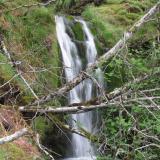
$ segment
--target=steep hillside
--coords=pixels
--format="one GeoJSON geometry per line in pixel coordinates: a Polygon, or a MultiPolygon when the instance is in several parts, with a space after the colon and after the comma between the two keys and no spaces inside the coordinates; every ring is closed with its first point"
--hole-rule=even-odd
{"type": "MultiPolygon", "coordinates": [[[[56,14],[65,15],[69,19],[73,19],[73,15],[80,16],[88,22],[93,34],[94,34],[99,56],[107,51],[122,37],[124,32],[128,29],[158,1],[156,0],[104,0],[99,3],[88,0],[62,0],[46,4],[47,0],[12,0],[10,1],[0,0],[0,87],[0,137],[11,134],[25,126],[32,129],[36,126],[36,131],[40,131],[44,143],[57,138],[50,133],[56,132],[53,123],[49,123],[42,117],[36,118],[34,127],[30,120],[27,125],[21,114],[17,112],[16,108],[18,105],[23,106],[29,104],[36,99],[50,93],[65,83],[64,72],[62,65],[60,50],[58,44],[56,34],[55,22],[54,18],[56,14]],[[10,130],[4,125],[5,120],[12,125],[10,130]],[[8,59],[4,52],[4,46],[12,59],[8,59]],[[50,140],[46,141],[47,137],[50,140]]],[[[160,29],[158,16],[154,17],[150,23],[146,23],[143,28],[139,30],[123,51],[126,54],[117,56],[108,66],[108,61],[101,66],[105,74],[105,80],[108,86],[107,92],[119,87],[127,81],[136,77],[142,74],[144,75],[151,72],[153,68],[159,69],[159,53],[160,47],[157,40],[160,36],[160,29]]],[[[43,159],[36,146],[35,141],[31,138],[25,137],[0,147],[0,160],[10,159],[19,160],[43,159]]],[[[108,111],[102,115],[108,117],[109,121],[106,121],[104,132],[111,139],[110,142],[114,139],[113,134],[117,133],[117,126],[120,125],[125,128],[124,130],[126,138],[113,142],[115,146],[121,144],[130,136],[127,131],[132,127],[131,119],[127,117],[127,121],[122,115],[121,120],[119,117],[112,122],[112,116],[117,114],[117,109],[108,111]]],[[[133,107],[133,111],[137,118],[142,119],[140,112],[147,117],[143,122],[140,126],[144,127],[158,124],[159,120],[150,119],[149,113],[142,110],[138,110],[133,107]]],[[[158,88],[159,80],[154,79],[154,85],[149,81],[137,87],[143,89],[151,86],[158,88]]],[[[65,98],[60,99],[56,98],[49,102],[48,105],[59,106],[66,102],[65,98]]],[[[75,24],[74,30],[79,41],[82,37],[82,30],[79,25],[75,24]]],[[[159,127],[149,133],[159,134],[159,127]]],[[[141,144],[144,141],[140,138],[133,145],[141,144]]],[[[29,119],[33,118],[36,115],[24,115],[29,119]]],[[[63,147],[54,144],[63,153],[63,147]]],[[[154,150],[153,155],[158,151],[154,150]]],[[[67,116],[61,119],[67,119],[67,116]]],[[[154,113],[158,117],[158,113],[154,113]]],[[[142,157],[138,155],[137,158],[142,157]]],[[[58,143],[59,139],[56,142],[58,143]]]]}
{"type": "MultiPolygon", "coordinates": [[[[156,0],[146,0],[142,2],[141,0],[109,0],[103,4],[99,6],[90,5],[86,7],[84,11],[82,13],[83,17],[91,23],[96,29],[95,31],[96,37],[98,37],[103,44],[107,47],[111,47],[122,37],[124,32],[128,30],[143,14],[148,11],[149,8],[156,3],[156,0]]],[[[152,39],[154,39],[157,34],[156,29],[156,22],[152,22],[154,23],[148,23],[143,29],[138,32],[136,36],[133,37],[136,42],[139,41],[143,42],[152,39]]]]}
{"type": "MultiPolygon", "coordinates": [[[[1,8],[2,12],[0,18],[0,26],[1,36],[4,40],[6,47],[10,53],[12,58],[14,62],[19,62],[17,67],[21,71],[23,75],[33,88],[38,96],[48,93],[50,89],[53,89],[57,87],[59,82],[58,77],[58,72],[57,67],[59,67],[60,59],[58,52],[57,42],[55,33],[54,10],[53,6],[45,7],[37,5],[33,5],[40,1],[27,1],[19,0],[12,2],[1,2],[1,8]],[[22,6],[27,5],[29,6],[22,6]]],[[[33,97],[26,85],[22,81],[21,84],[23,86],[19,86],[19,81],[14,83],[23,89],[20,92],[19,97],[23,99],[19,101],[22,103],[26,103],[30,101],[33,97]]],[[[14,68],[7,64],[5,64],[2,66],[1,72],[3,80],[1,83],[2,85],[4,81],[11,79],[16,72],[15,72],[14,68]]],[[[6,61],[4,56],[1,53],[2,61],[6,61]]],[[[11,83],[17,79],[16,77],[11,83]]]]}

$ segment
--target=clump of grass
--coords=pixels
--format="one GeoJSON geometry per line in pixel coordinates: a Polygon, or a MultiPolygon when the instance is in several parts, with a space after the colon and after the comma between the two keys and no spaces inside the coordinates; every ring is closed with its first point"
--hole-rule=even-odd
{"type": "MultiPolygon", "coordinates": [[[[59,79],[58,75],[60,70],[59,66],[60,64],[57,40],[55,32],[54,14],[54,10],[52,6],[48,7],[32,7],[28,9],[24,8],[17,10],[13,12],[9,12],[3,15],[2,14],[3,20],[8,25],[5,28],[4,25],[1,25],[1,31],[2,31],[6,41],[7,47],[12,52],[12,56],[14,60],[23,61],[22,71],[26,73],[26,78],[29,77],[28,82],[32,84],[32,80],[38,83],[33,83],[32,87],[35,91],[39,93],[38,95],[46,94],[51,89],[56,88],[59,84],[59,79]],[[32,73],[27,72],[29,71],[29,65],[36,68],[42,68],[46,70],[42,72],[37,72],[36,75],[32,73]]],[[[14,8],[20,5],[27,4],[21,0],[17,0],[16,2],[6,3],[9,8],[14,8]]],[[[28,94],[23,94],[24,99],[23,100],[28,102],[32,99],[32,95],[29,95],[28,90],[24,92],[28,94]]],[[[37,0],[29,0],[28,3],[32,4],[37,2],[37,0]]]]}
{"type": "Polygon", "coordinates": [[[0,159],[3,160],[7,159],[12,160],[33,160],[34,155],[30,154],[29,154],[22,149],[22,148],[17,146],[16,144],[12,143],[8,144],[2,145],[4,146],[0,148],[0,159]]]}
{"type": "MultiPolygon", "coordinates": [[[[110,47],[114,45],[116,42],[122,35],[124,31],[128,29],[131,26],[144,14],[146,10],[152,6],[157,1],[153,0],[147,0],[143,3],[137,0],[125,0],[119,1],[113,0],[108,0],[104,5],[97,7],[93,6],[88,6],[83,13],[84,18],[91,22],[93,25],[97,30],[96,36],[98,36],[99,40],[103,42],[106,46],[110,47]]],[[[147,33],[152,30],[152,34],[154,31],[154,36],[156,35],[155,28],[155,24],[153,23],[148,27],[150,28],[145,27],[136,35],[136,39],[138,39],[142,38],[142,35],[144,32],[147,33]]],[[[150,34],[145,34],[145,40],[150,38],[150,34]]]]}
{"type": "Polygon", "coordinates": [[[0,55],[0,64],[1,62],[0,69],[0,73],[2,78],[6,80],[8,80],[12,78],[15,74],[15,72],[13,68],[10,64],[5,56],[5,54],[4,56],[1,52],[0,55]]]}
{"type": "Polygon", "coordinates": [[[118,27],[114,26],[115,20],[113,19],[109,19],[112,18],[108,16],[108,20],[106,20],[106,17],[101,15],[103,14],[105,15],[105,13],[103,13],[103,11],[106,12],[104,8],[103,7],[101,11],[100,9],[98,13],[96,8],[92,6],[90,7],[89,7],[83,12],[83,16],[95,26],[97,34],[96,32],[96,34],[101,41],[107,46],[111,46],[114,42],[116,42],[119,37],[120,37],[122,30],[121,26],[118,27]],[[112,21],[114,23],[109,23],[112,21]]]}

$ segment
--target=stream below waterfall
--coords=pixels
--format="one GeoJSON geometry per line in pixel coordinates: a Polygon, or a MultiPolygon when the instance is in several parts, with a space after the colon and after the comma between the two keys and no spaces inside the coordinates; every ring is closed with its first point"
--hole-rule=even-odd
{"type": "MultiPolygon", "coordinates": [[[[83,41],[78,41],[75,37],[69,22],[66,17],[60,16],[55,16],[56,25],[56,29],[58,41],[61,51],[66,82],[70,81],[74,78],[83,70],[89,65],[95,62],[97,58],[97,53],[96,46],[94,41],[94,37],[91,32],[86,22],[80,18],[74,18],[74,23],[78,23],[81,27],[83,32],[84,37],[83,41]],[[78,48],[78,42],[84,48],[83,51],[78,48]]],[[[70,154],[66,155],[65,160],[89,160],[96,159],[96,147],[87,139],[81,136],[76,134],[72,134],[71,139],[71,143],[69,147],[72,151],[70,154]]],[[[68,123],[70,126],[78,130],[81,127],[93,134],[98,133],[100,122],[99,113],[96,111],[89,111],[89,112],[71,115],[70,119],[68,123]]],[[[74,88],[68,93],[68,104],[78,103],[89,100],[97,96],[99,92],[97,85],[90,79],[86,79],[74,88]]],[[[95,72],[95,73],[91,74],[98,82],[99,86],[103,86],[103,73],[99,67],[95,72]]]]}

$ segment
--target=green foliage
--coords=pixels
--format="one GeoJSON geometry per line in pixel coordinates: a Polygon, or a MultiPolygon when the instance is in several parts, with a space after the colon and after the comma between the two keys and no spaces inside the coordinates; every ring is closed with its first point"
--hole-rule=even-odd
{"type": "Polygon", "coordinates": [[[9,159],[10,160],[33,160],[33,155],[31,154],[26,153],[24,150],[12,143],[6,145],[2,145],[4,146],[0,148],[0,159],[3,160],[9,159]]]}
{"type": "Polygon", "coordinates": [[[125,2],[125,0],[106,0],[106,3],[109,4],[119,4],[123,2],[125,2]]]}
{"type": "Polygon", "coordinates": [[[1,79],[0,83],[2,84],[12,79],[12,81],[11,82],[15,85],[19,86],[19,88],[23,90],[25,87],[24,83],[22,81],[19,77],[18,74],[16,77],[16,72],[10,63],[7,59],[6,56],[1,53],[0,54],[0,75],[1,75],[0,79],[1,79]]]}
{"type": "Polygon", "coordinates": [[[114,59],[113,61],[108,64],[109,63],[105,64],[104,63],[105,71],[105,79],[108,87],[107,88],[108,92],[112,91],[112,90],[121,86],[122,86],[122,83],[123,85],[125,81],[126,83],[126,68],[125,64],[124,64],[122,59],[114,59]]]}
{"type": "Polygon", "coordinates": [[[42,7],[43,8],[38,8],[32,11],[33,12],[28,12],[28,14],[20,18],[19,21],[22,22],[16,25],[21,25],[22,28],[21,29],[19,33],[21,36],[19,34],[19,37],[27,49],[29,49],[36,54],[43,56],[43,52],[44,53],[48,52],[43,43],[45,39],[51,31],[53,31],[54,30],[50,27],[54,27],[53,25],[52,10],[47,9],[42,7]]]}
{"type": "MultiPolygon", "coordinates": [[[[108,140],[107,141],[107,145],[111,146],[117,150],[119,150],[119,153],[116,158],[117,159],[119,160],[129,156],[130,153],[133,157],[133,159],[144,159],[141,157],[142,155],[146,156],[151,157],[154,155],[155,158],[159,158],[160,154],[159,156],[158,148],[150,149],[152,148],[146,148],[142,150],[141,149],[136,151],[133,150],[142,146],[143,143],[145,146],[145,140],[144,135],[133,130],[135,125],[133,120],[132,117],[127,114],[123,108],[122,109],[107,109],[107,110],[104,115],[106,128],[104,130],[106,136],[108,140]]],[[[154,112],[154,113],[157,118],[156,120],[146,109],[142,108],[139,107],[141,106],[131,106],[133,107],[126,112],[128,112],[135,117],[136,117],[138,128],[140,130],[144,130],[148,129],[149,135],[158,135],[160,134],[159,127],[157,127],[157,123],[158,125],[160,121],[160,112],[154,112]]],[[[104,159],[109,160],[107,159],[112,159],[114,154],[110,151],[104,159]]],[[[152,139],[151,142],[149,143],[152,143],[152,139]]]]}
{"type": "Polygon", "coordinates": [[[113,158],[109,156],[105,157],[106,156],[100,157],[101,156],[97,157],[97,160],[113,160],[113,158]]]}
{"type": "Polygon", "coordinates": [[[40,117],[40,116],[36,118],[33,122],[34,123],[33,126],[34,128],[41,136],[43,139],[45,136],[45,130],[47,130],[48,124],[45,118],[44,120],[44,117],[40,117]]]}
{"type": "MultiPolygon", "coordinates": [[[[120,36],[122,32],[122,30],[121,26],[117,27],[117,25],[115,26],[107,20],[102,15],[102,14],[105,15],[105,13],[103,13],[104,9],[102,7],[101,9],[97,8],[90,6],[92,7],[87,7],[87,9],[83,12],[83,16],[89,21],[93,24],[96,29],[96,36],[98,36],[98,39],[108,46],[108,47],[112,44],[117,41],[120,36]],[[97,11],[98,10],[100,11],[97,11]]],[[[106,16],[109,17],[109,16],[110,15],[106,16]]]]}
{"type": "Polygon", "coordinates": [[[133,77],[138,77],[141,75],[148,74],[155,70],[159,68],[158,65],[160,59],[159,54],[160,56],[160,52],[159,45],[154,42],[150,42],[141,47],[140,47],[136,49],[131,49],[126,51],[125,49],[121,51],[124,54],[125,51],[127,55],[126,57],[121,56],[123,57],[115,58],[108,62],[103,64],[103,66],[105,74],[105,79],[107,83],[107,88],[108,92],[109,92],[116,88],[120,87],[130,79],[133,77]]]}
{"type": "Polygon", "coordinates": [[[0,0],[0,6],[3,6],[5,1],[6,0],[0,0]]]}
{"type": "Polygon", "coordinates": [[[10,65],[6,57],[6,56],[1,53],[0,54],[0,64],[1,62],[0,69],[1,77],[5,79],[5,80],[9,80],[10,79],[15,75],[15,70],[14,72],[12,65],[11,67],[11,63],[10,65]]]}
{"type": "MultiPolygon", "coordinates": [[[[147,101],[142,101],[134,100],[130,105],[130,107],[125,106],[125,104],[106,109],[107,110],[102,112],[103,117],[103,121],[106,127],[104,127],[103,133],[107,138],[107,145],[112,147],[106,151],[108,152],[103,154],[107,157],[103,157],[103,156],[97,159],[101,159],[109,160],[113,158],[119,160],[126,158],[140,160],[145,158],[156,160],[160,157],[159,148],[155,146],[146,147],[142,149],[140,148],[149,144],[160,144],[153,138],[148,138],[146,135],[153,137],[159,137],[160,133],[160,125],[159,127],[160,119],[160,111],[158,110],[155,111],[150,109],[145,108],[146,105],[151,105],[149,100],[147,101]],[[135,130],[135,126],[139,131],[135,130]]],[[[124,48],[121,52],[124,54],[122,55],[119,53],[120,56],[113,59],[109,62],[104,65],[106,72],[106,76],[105,76],[108,86],[108,92],[109,92],[118,87],[121,87],[131,79],[143,75],[151,73],[154,71],[159,70],[160,50],[160,45],[155,41],[150,41],[140,45],[135,48],[130,48],[126,51],[124,48]]],[[[160,82],[159,77],[150,77],[153,79],[148,79],[142,83],[134,84],[130,84],[130,88],[135,91],[140,91],[138,92],[136,92],[135,99],[142,96],[143,98],[143,95],[140,96],[141,91],[154,88],[154,89],[158,88],[160,82]]],[[[158,96],[160,92],[158,90],[151,93],[146,94],[146,96],[158,96]]],[[[153,100],[158,105],[160,104],[160,100],[153,100]]],[[[128,95],[129,97],[132,95],[128,95]]]]}
{"type": "MultiPolygon", "coordinates": [[[[145,2],[141,2],[137,0],[125,0],[119,1],[109,0],[105,4],[98,7],[92,6],[88,6],[84,11],[82,14],[88,21],[92,22],[94,26],[97,30],[96,35],[98,37],[99,41],[104,42],[105,46],[109,47],[113,46],[122,35],[124,31],[128,29],[134,22],[140,18],[149,7],[153,5],[156,1],[146,0],[145,2]]],[[[148,24],[141,30],[137,33],[134,40],[136,42],[141,39],[142,42],[146,40],[156,36],[157,33],[155,31],[156,26],[155,26],[154,22],[148,24]]]]}
{"type": "Polygon", "coordinates": [[[6,156],[6,152],[3,151],[5,150],[0,149],[0,159],[3,160],[6,156]]]}
{"type": "MultiPolygon", "coordinates": [[[[8,12],[1,16],[4,24],[0,27],[3,33],[5,38],[6,44],[8,43],[8,49],[12,51],[14,60],[23,61],[23,71],[28,73],[28,65],[38,69],[43,70],[36,73],[36,78],[33,74],[30,76],[32,79],[36,79],[37,83],[33,83],[32,87],[36,93],[37,91],[40,96],[49,92],[47,91],[54,88],[57,88],[60,82],[58,75],[60,70],[59,69],[60,62],[58,48],[56,35],[55,31],[54,14],[54,9],[52,6],[48,7],[40,7],[31,7],[28,11],[25,7],[15,11],[16,12],[8,12]]],[[[14,8],[20,5],[26,4],[26,2],[20,0],[9,3],[5,3],[11,8],[14,8]]],[[[23,94],[23,97],[26,102],[29,102],[33,97],[23,94]]],[[[30,0],[27,2],[32,4],[38,1],[30,0]]]]}

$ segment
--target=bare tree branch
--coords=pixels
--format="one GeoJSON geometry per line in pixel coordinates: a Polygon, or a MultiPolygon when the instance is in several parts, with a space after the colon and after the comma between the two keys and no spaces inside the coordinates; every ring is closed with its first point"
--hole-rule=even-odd
{"type": "MultiPolygon", "coordinates": [[[[113,91],[105,95],[107,96],[109,101],[106,102],[106,98],[102,99],[99,103],[98,100],[98,99],[93,100],[97,103],[97,102],[100,104],[92,105],[91,105],[89,101],[82,104],[83,103],[78,104],[77,102],[76,106],[63,106],[58,108],[53,106],[46,106],[48,107],[42,106],[37,107],[33,106],[23,106],[19,107],[19,111],[22,112],[28,112],[47,113],[59,113],[57,114],[64,113],[70,114],[73,113],[79,113],[86,112],[92,110],[94,110],[100,108],[107,108],[113,106],[113,105],[120,106],[119,96],[120,97],[120,99],[123,94],[131,94],[132,90],[129,89],[131,89],[131,85],[135,85],[136,84],[144,81],[152,77],[158,76],[160,75],[160,71],[155,71],[157,72],[153,73],[147,75],[141,76],[138,78],[134,79],[134,80],[127,83],[123,86],[119,88],[117,88],[113,91]],[[130,90],[130,92],[128,93],[127,92],[130,90]]],[[[122,101],[126,103],[129,102],[134,102],[138,100],[149,100],[157,98],[155,99],[160,99],[159,95],[155,97],[148,97],[130,98],[124,98],[124,101],[122,101]]],[[[149,106],[143,106],[141,107],[148,108],[155,108],[155,106],[151,105],[149,106]]]]}

